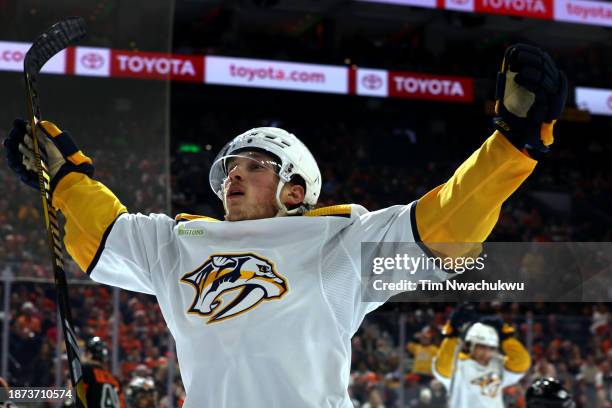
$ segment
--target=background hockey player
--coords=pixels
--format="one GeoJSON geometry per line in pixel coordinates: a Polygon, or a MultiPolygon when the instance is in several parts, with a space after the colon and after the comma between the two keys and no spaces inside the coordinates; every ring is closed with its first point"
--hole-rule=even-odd
{"type": "Polygon", "coordinates": [[[108,369],[108,359],[109,351],[107,345],[99,337],[95,336],[87,341],[82,365],[83,371],[83,379],[85,386],[88,407],[93,408],[124,408],[123,396],[121,390],[121,386],[119,382],[108,369]]]}
{"type": "Polygon", "coordinates": [[[129,408],[156,408],[159,406],[158,401],[158,395],[154,380],[150,377],[145,377],[137,376],[131,379],[125,393],[127,406],[129,408]]]}
{"type": "Polygon", "coordinates": [[[445,336],[433,364],[433,372],[435,377],[444,384],[448,392],[450,408],[503,408],[502,389],[518,382],[528,370],[531,364],[531,359],[525,347],[512,335],[514,331],[511,327],[502,324],[501,319],[482,319],[481,322],[469,323],[475,316],[463,305],[456,308],[442,331],[445,336]],[[468,326],[463,339],[462,327],[468,326]]]}
{"type": "MultiPolygon", "coordinates": [[[[481,243],[487,238],[497,221],[502,203],[520,186],[537,165],[534,156],[546,151],[553,140],[552,129],[564,106],[568,83],[547,54],[536,48],[522,45],[508,48],[498,80],[497,130],[465,161],[447,181],[410,204],[395,205],[371,214],[359,205],[345,205],[315,209],[323,181],[316,161],[304,144],[293,135],[279,128],[256,128],[237,136],[221,150],[210,171],[210,185],[225,205],[225,221],[184,214],[173,219],[161,214],[131,214],[107,187],[93,179],[93,161],[77,148],[69,133],[48,122],[41,122],[51,177],[52,202],[66,217],[64,244],[76,263],[96,281],[156,296],[176,344],[181,373],[187,394],[184,408],[200,406],[229,407],[248,406],[351,407],[348,389],[351,348],[350,340],[366,315],[384,302],[363,302],[360,263],[362,242],[481,243]]],[[[24,121],[17,121],[5,144],[10,165],[24,182],[35,185],[34,162],[24,121]]],[[[441,270],[419,273],[419,279],[443,280],[451,276],[441,270]]]]}
{"type": "Polygon", "coordinates": [[[420,383],[428,383],[432,377],[432,359],[436,356],[438,349],[437,344],[432,344],[432,330],[427,326],[414,335],[416,342],[410,342],[406,345],[406,349],[412,356],[413,361],[411,371],[413,374],[417,374],[420,378],[420,383]]]}

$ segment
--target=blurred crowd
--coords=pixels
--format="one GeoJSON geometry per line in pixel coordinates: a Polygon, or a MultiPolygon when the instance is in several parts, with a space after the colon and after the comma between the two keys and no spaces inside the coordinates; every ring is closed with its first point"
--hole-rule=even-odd
{"type": "MultiPolygon", "coordinates": [[[[86,340],[98,335],[111,349],[113,328],[117,324],[118,336],[117,372],[124,389],[133,377],[152,377],[156,384],[163,407],[173,407],[168,394],[168,360],[173,358],[173,346],[169,345],[170,337],[155,297],[124,291],[119,291],[119,309],[117,315],[113,314],[113,299],[112,288],[100,285],[75,283],[69,287],[73,320],[83,349],[86,340]]],[[[63,340],[58,344],[58,333],[55,292],[52,285],[32,282],[18,282],[12,286],[10,305],[14,315],[10,332],[9,384],[23,386],[54,386],[57,373],[63,382],[68,376],[63,340]]],[[[177,374],[171,388],[173,392],[172,401],[180,404],[184,398],[184,390],[177,374]]],[[[112,360],[107,362],[112,369],[112,360]]],[[[176,364],[174,370],[178,373],[176,364]]]]}
{"type": "MultiPolygon", "coordinates": [[[[533,366],[520,383],[504,390],[505,407],[525,408],[524,395],[526,389],[536,377],[557,377],[575,397],[579,408],[606,408],[612,404],[612,333],[610,329],[610,312],[608,304],[528,304],[490,302],[480,303],[477,310],[483,316],[497,315],[516,328],[518,337],[531,351],[533,366]]],[[[442,384],[432,377],[431,363],[442,340],[441,329],[455,304],[449,303],[418,303],[414,304],[388,304],[368,316],[352,340],[353,349],[349,392],[356,407],[399,407],[399,402],[404,401],[404,407],[441,408],[446,407],[446,392],[442,384]]],[[[82,339],[99,336],[110,345],[113,324],[118,326],[118,376],[124,386],[135,376],[151,376],[155,381],[163,407],[171,407],[168,392],[169,359],[176,364],[170,347],[168,333],[155,299],[151,296],[121,291],[118,315],[113,315],[111,287],[79,284],[71,286],[71,300],[74,319],[82,339]]],[[[25,386],[50,386],[54,385],[57,357],[56,350],[58,338],[54,292],[51,285],[27,282],[14,285],[10,302],[15,314],[10,331],[10,383],[25,386]]],[[[171,399],[179,405],[185,396],[176,365],[175,378],[170,381],[171,399]]],[[[68,374],[63,360],[61,378],[68,374]]]]}

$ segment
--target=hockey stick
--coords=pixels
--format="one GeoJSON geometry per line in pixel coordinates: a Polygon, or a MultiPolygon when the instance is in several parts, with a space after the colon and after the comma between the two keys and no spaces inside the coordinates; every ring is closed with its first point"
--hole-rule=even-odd
{"type": "Polygon", "coordinates": [[[44,64],[56,54],[70,45],[84,37],[86,32],[83,18],[71,17],[56,23],[51,27],[36,40],[27,52],[24,61],[24,71],[26,90],[26,102],[30,127],[33,143],[46,230],[51,254],[60,315],[68,358],[70,375],[73,389],[76,393],[73,399],[78,407],[87,407],[81,365],[76,338],[72,322],[63,258],[63,249],[56,209],[52,207],[50,197],[50,178],[48,170],[47,159],[39,148],[38,133],[38,124],[41,118],[37,87],[38,75],[44,64]]]}

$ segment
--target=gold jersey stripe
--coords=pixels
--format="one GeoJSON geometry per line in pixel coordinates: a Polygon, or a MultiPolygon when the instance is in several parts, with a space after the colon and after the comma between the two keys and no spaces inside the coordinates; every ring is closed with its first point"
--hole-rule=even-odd
{"type": "Polygon", "coordinates": [[[175,221],[185,221],[198,220],[214,222],[219,222],[220,220],[210,217],[185,213],[180,213],[175,216],[175,221]]]}
{"type": "Polygon", "coordinates": [[[350,217],[351,213],[351,205],[347,204],[343,204],[341,205],[335,205],[331,206],[323,207],[305,212],[303,216],[339,216],[350,217]]]}

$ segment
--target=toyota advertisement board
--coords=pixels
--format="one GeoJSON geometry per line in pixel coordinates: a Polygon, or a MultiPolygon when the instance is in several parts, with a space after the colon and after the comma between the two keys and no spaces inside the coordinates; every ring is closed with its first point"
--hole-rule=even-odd
{"type": "Polygon", "coordinates": [[[388,71],[376,69],[363,69],[361,68],[357,70],[357,74],[355,79],[356,83],[356,94],[359,95],[370,96],[387,97],[389,96],[388,83],[388,71]]]}
{"type": "Polygon", "coordinates": [[[554,20],[578,23],[612,27],[612,3],[608,2],[591,1],[583,0],[557,0],[555,10],[554,20]]]}
{"type": "Polygon", "coordinates": [[[444,7],[446,9],[458,11],[469,12],[474,12],[475,8],[475,0],[445,0],[444,7]]]}
{"type": "Polygon", "coordinates": [[[348,68],[335,66],[263,60],[214,56],[207,56],[205,82],[210,84],[214,84],[290,90],[344,94],[348,93],[348,68]]]}
{"type": "MultiPolygon", "coordinates": [[[[26,54],[31,45],[27,43],[17,42],[0,41],[0,71],[23,71],[23,62],[26,54]]],[[[43,67],[41,72],[46,73],[61,74],[66,73],[66,50],[62,50],[48,61],[43,67]]]]}
{"type": "Polygon", "coordinates": [[[110,76],[117,77],[122,77],[146,79],[165,79],[182,81],[203,82],[204,74],[204,56],[181,55],[162,53],[111,50],[110,76]]]}
{"type": "Polygon", "coordinates": [[[582,0],[436,0],[360,0],[366,2],[371,2],[428,8],[440,8],[449,10],[524,17],[603,26],[612,26],[612,1],[582,0]]]}
{"type": "Polygon", "coordinates": [[[111,52],[109,49],[88,47],[76,47],[75,54],[74,73],[77,75],[106,77],[110,76],[110,58],[111,52]]]}
{"type": "Polygon", "coordinates": [[[585,87],[575,87],[575,104],[579,109],[586,110],[595,115],[601,115],[612,116],[612,89],[587,88],[585,87]]]}
{"type": "MultiPolygon", "coordinates": [[[[462,103],[474,102],[474,79],[465,77],[434,75],[425,73],[389,71],[381,69],[337,66],[217,56],[189,55],[130,51],[91,47],[76,47],[64,50],[50,60],[41,72],[72,74],[82,76],[111,77],[185,81],[210,84],[342,94],[354,94],[363,96],[405,98],[462,103]]],[[[599,90],[588,88],[576,88],[577,105],[596,114],[610,115],[612,100],[609,90],[599,90]]],[[[30,44],[0,41],[0,71],[22,71],[24,56],[30,44]]],[[[445,0],[450,1],[473,1],[469,0],[445,0]]]]}
{"type": "Polygon", "coordinates": [[[437,0],[359,0],[366,2],[373,2],[391,4],[407,6],[411,6],[431,8],[437,8],[437,0]]]}
{"type": "Polygon", "coordinates": [[[552,19],[553,15],[553,0],[475,0],[475,11],[480,13],[497,14],[544,19],[552,19]]]}
{"type": "Polygon", "coordinates": [[[395,97],[467,103],[473,102],[474,94],[474,86],[473,79],[464,77],[456,77],[433,75],[411,72],[395,72],[391,71],[389,74],[389,96],[395,97]]]}

